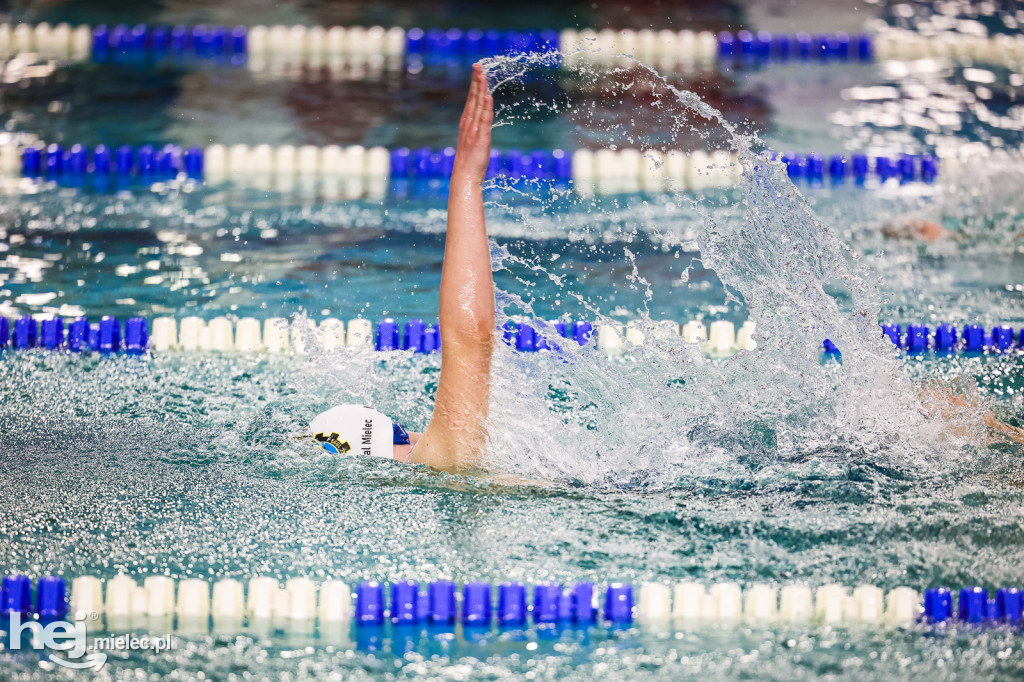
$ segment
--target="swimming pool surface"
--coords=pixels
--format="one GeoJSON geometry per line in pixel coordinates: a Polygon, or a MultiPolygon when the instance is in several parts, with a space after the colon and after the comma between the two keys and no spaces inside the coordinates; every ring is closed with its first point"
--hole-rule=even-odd
{"type": "MultiPolygon", "coordinates": [[[[1013,426],[1024,424],[1021,353],[905,356],[878,336],[880,321],[1024,326],[1024,242],[1021,237],[1019,70],[919,60],[907,62],[748,64],[666,77],[637,66],[611,80],[595,71],[494,65],[497,74],[525,70],[496,95],[501,111],[493,143],[502,149],[598,148],[667,131],[676,147],[744,148],[756,132],[755,151],[917,153],[983,147],[999,152],[975,165],[946,166],[935,184],[796,188],[779,165],[762,164],[733,190],[586,197],[522,183],[497,182],[487,196],[499,299],[504,315],[630,322],[756,319],[758,350],[709,361],[680,338],[653,333],[631,356],[608,358],[591,346],[553,354],[520,354],[498,343],[492,397],[491,476],[454,476],[391,463],[331,457],[301,437],[313,415],[338,402],[369,402],[415,431],[428,424],[439,358],[355,349],[292,356],[170,353],[139,356],[0,350],[0,564],[7,573],[224,579],[257,577],[362,580],[717,582],[898,587],[1021,586],[1024,543],[1024,449],[1015,443],[988,443],[982,417],[989,410],[1013,426]],[[921,415],[921,383],[938,379],[979,400],[944,425],[921,415]],[[893,238],[884,229],[907,215],[939,222],[951,236],[936,242],[893,238]],[[658,96],[623,106],[619,81],[658,96]],[[843,364],[820,358],[823,337],[841,343],[843,364]],[[719,120],[686,94],[690,90],[723,115],[719,120]]],[[[236,317],[436,318],[447,189],[439,182],[378,198],[338,201],[224,185],[107,191],[8,182],[0,199],[0,315],[236,317]]],[[[953,625],[902,629],[772,625],[500,630],[448,635],[390,628],[382,638],[353,627],[340,642],[298,633],[183,634],[174,652],[113,654],[101,676],[187,679],[687,679],[1013,679],[1024,675],[1020,627],[953,625]]],[[[453,143],[467,72],[386,70],[372,78],[322,81],[200,65],[83,64],[0,85],[4,132],[65,144],[346,144],[441,147],[453,143]]],[[[526,27],[599,27],[858,31],[867,18],[926,30],[941,14],[926,4],[772,7],[740,2],[711,10],[649,3],[637,11],[599,5],[472,8],[400,3],[175,3],[146,7],[77,3],[28,3],[14,21],[526,27]]],[[[34,655],[2,649],[5,679],[74,677],[34,655]]],[[[1003,32],[1015,21],[972,16],[982,6],[965,3],[957,17],[1003,32]]]]}

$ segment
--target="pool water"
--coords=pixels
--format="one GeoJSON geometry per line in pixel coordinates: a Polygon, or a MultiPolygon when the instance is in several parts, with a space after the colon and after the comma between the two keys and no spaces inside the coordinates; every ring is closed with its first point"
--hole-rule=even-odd
{"type": "MultiPolygon", "coordinates": [[[[495,146],[507,148],[602,146],[673,129],[670,144],[736,149],[749,172],[737,189],[678,194],[581,197],[545,187],[499,183],[487,191],[501,314],[637,322],[648,340],[625,358],[569,346],[557,354],[519,354],[499,343],[494,365],[490,476],[454,476],[392,463],[330,457],[300,436],[313,416],[336,402],[369,401],[414,431],[426,427],[438,374],[438,357],[356,350],[300,356],[155,354],[140,357],[1,351],[0,428],[5,571],[31,574],[229,578],[309,576],[315,580],[668,581],[903,586],[1019,585],[1024,499],[1021,445],[988,442],[981,417],[989,410],[1014,426],[1024,423],[1020,353],[904,357],[879,337],[879,321],[1024,326],[1021,163],[1010,153],[961,171],[946,168],[935,185],[796,189],[778,165],[753,162],[746,149],[923,151],[969,145],[1016,148],[1014,73],[993,69],[994,84],[968,80],[961,67],[929,68],[927,64],[792,64],[667,79],[639,64],[625,76],[663,102],[616,118],[618,91],[591,69],[546,71],[516,61],[491,64],[492,74],[514,76],[499,102],[495,146]],[[658,333],[657,320],[757,319],[758,350],[710,361],[678,338],[658,333]],[[919,385],[937,379],[977,395],[983,406],[960,411],[954,429],[921,415],[919,385]],[[886,237],[883,225],[906,214],[938,221],[953,237],[934,244],[886,237]],[[911,116],[922,104],[961,111],[960,123],[935,130],[911,116]],[[855,99],[853,87],[890,87],[886,101],[855,99]],[[821,339],[836,340],[843,364],[820,357],[821,339]]],[[[444,186],[402,196],[333,202],[227,186],[105,192],[53,187],[6,193],[0,203],[0,314],[256,316],[435,318],[444,236],[444,186]]],[[[651,627],[439,633],[353,630],[337,641],[296,634],[188,635],[173,653],[113,656],[104,673],[114,677],[300,678],[603,679],[1013,678],[1021,676],[1020,630],[1005,628],[740,627],[651,627]]],[[[372,82],[311,83],[265,79],[242,70],[164,69],[85,64],[61,69],[43,81],[3,85],[6,131],[65,142],[446,145],[454,140],[465,72],[429,76],[387,71],[372,82]]],[[[25,20],[243,22],[432,24],[440,19],[402,4],[300,4],[274,9],[179,3],[140,17],[71,5],[30,7],[25,20]]],[[[650,19],[582,5],[571,22],[561,10],[530,17],[552,27],[686,20],[712,30],[816,23],[806,30],[854,30],[865,17],[736,6],[691,18],[657,5],[650,19]]],[[[2,651],[5,678],[72,676],[27,655],[2,651]]],[[[442,24],[519,25],[519,14],[496,8],[442,24]]]]}

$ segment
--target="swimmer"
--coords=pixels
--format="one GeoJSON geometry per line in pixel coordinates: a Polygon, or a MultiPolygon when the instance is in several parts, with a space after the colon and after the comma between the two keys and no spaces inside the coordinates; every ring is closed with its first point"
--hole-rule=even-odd
{"type": "MultiPolygon", "coordinates": [[[[482,185],[490,157],[493,104],[482,69],[478,63],[473,68],[472,84],[461,119],[449,196],[447,228],[439,302],[442,362],[432,419],[423,434],[410,432],[376,409],[357,405],[339,405],[317,416],[310,424],[310,434],[330,453],[374,456],[451,471],[478,468],[484,455],[495,325],[495,297],[489,245],[485,225],[482,185]]],[[[957,395],[940,384],[927,384],[920,392],[923,413],[944,423],[944,431],[952,437],[963,438],[978,429],[979,400],[972,395],[957,395]]],[[[1009,440],[1024,443],[1024,432],[997,419],[987,411],[979,424],[988,431],[988,443],[1009,440]]]]}
{"type": "Polygon", "coordinates": [[[485,223],[482,185],[490,159],[493,100],[489,94],[487,80],[480,65],[474,63],[471,86],[460,121],[456,154],[451,177],[445,246],[439,301],[442,364],[432,419],[422,434],[410,432],[374,408],[352,405],[339,405],[316,417],[310,425],[310,434],[331,453],[370,455],[447,470],[466,470],[479,466],[485,447],[495,323],[495,298],[490,251],[485,223]]]}
{"type": "Polygon", "coordinates": [[[966,377],[956,377],[947,384],[934,380],[925,381],[921,384],[918,397],[921,403],[921,413],[929,419],[940,421],[942,434],[963,441],[971,441],[973,434],[983,435],[985,445],[1012,442],[1024,444],[1024,429],[1012,426],[1001,420],[983,404],[976,382],[966,377]]]}
{"type": "Polygon", "coordinates": [[[886,237],[905,240],[920,240],[930,242],[942,241],[950,237],[951,233],[940,224],[917,217],[905,215],[883,224],[882,231],[886,237]]]}

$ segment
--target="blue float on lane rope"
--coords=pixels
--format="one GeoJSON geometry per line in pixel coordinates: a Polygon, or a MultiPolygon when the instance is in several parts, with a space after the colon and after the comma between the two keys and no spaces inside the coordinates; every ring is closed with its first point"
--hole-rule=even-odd
{"type": "Polygon", "coordinates": [[[536,330],[528,324],[518,324],[516,339],[516,348],[521,351],[528,352],[533,352],[537,350],[537,337],[536,330]]]}
{"type": "Polygon", "coordinates": [[[551,583],[543,583],[535,585],[533,595],[533,620],[538,623],[552,623],[562,619],[562,610],[563,592],[561,584],[551,583]]]}
{"type": "Polygon", "coordinates": [[[587,623],[592,622],[596,619],[597,611],[594,603],[595,587],[593,583],[589,582],[582,582],[574,585],[571,594],[573,614],[573,621],[579,623],[587,623]]]}
{"type": "Polygon", "coordinates": [[[202,180],[204,173],[204,151],[199,147],[193,146],[186,151],[184,157],[184,166],[187,177],[196,180],[202,180]]]}
{"type": "Polygon", "coordinates": [[[632,621],[633,598],[633,585],[622,583],[610,583],[607,588],[604,609],[604,619],[613,623],[628,623],[632,621]]]}
{"type": "Polygon", "coordinates": [[[956,330],[952,325],[946,324],[942,324],[937,327],[934,336],[934,347],[936,351],[949,351],[954,349],[957,343],[957,334],[956,330]]]}
{"type": "Polygon", "coordinates": [[[991,346],[995,349],[1001,351],[1009,350],[1013,346],[1014,340],[1014,334],[1013,329],[1007,326],[998,326],[993,328],[991,336],[991,346]]]}
{"type": "Polygon", "coordinates": [[[383,584],[371,581],[362,583],[357,588],[355,614],[357,623],[364,624],[378,625],[383,623],[385,609],[383,584]]]}
{"type": "Polygon", "coordinates": [[[118,176],[129,176],[134,172],[135,164],[133,147],[126,145],[122,145],[117,148],[115,156],[116,169],[118,176]]]}
{"type": "Polygon", "coordinates": [[[422,352],[424,335],[426,331],[426,326],[422,320],[417,318],[414,318],[407,321],[404,326],[401,346],[402,350],[410,350],[422,352]]]}
{"type": "Polygon", "coordinates": [[[924,598],[924,614],[927,619],[934,623],[941,623],[946,621],[952,616],[953,600],[952,594],[948,589],[941,587],[928,589],[925,593],[924,598]]]}
{"type": "Polygon", "coordinates": [[[111,156],[110,149],[105,145],[101,144],[96,146],[93,152],[93,172],[97,175],[108,175],[111,170],[111,156]]]}
{"type": "Polygon", "coordinates": [[[59,175],[63,170],[63,157],[64,153],[61,145],[55,143],[48,146],[46,152],[46,166],[45,170],[47,176],[51,177],[59,175]]]}
{"type": "Polygon", "coordinates": [[[61,620],[68,614],[66,582],[63,578],[55,576],[43,576],[38,580],[37,589],[36,612],[41,620],[46,621],[61,620]]]}
{"type": "Polygon", "coordinates": [[[89,169],[89,154],[87,149],[81,144],[73,144],[68,153],[68,157],[67,172],[77,176],[85,175],[89,169]]]}
{"type": "Polygon", "coordinates": [[[439,324],[435,323],[428,327],[424,335],[421,346],[421,353],[430,353],[440,351],[441,347],[441,338],[439,324]]]}
{"type": "Polygon", "coordinates": [[[100,321],[98,329],[97,342],[93,349],[103,352],[116,352],[121,349],[121,329],[120,322],[115,318],[111,316],[104,316],[100,321]]]}
{"type": "Polygon", "coordinates": [[[581,346],[586,345],[590,339],[593,333],[593,326],[590,322],[583,320],[573,321],[572,328],[572,338],[581,346]]]}
{"type": "Polygon", "coordinates": [[[987,603],[988,599],[986,590],[980,587],[964,587],[959,591],[958,608],[958,619],[965,622],[972,623],[979,623],[986,619],[987,611],[987,603]]]}
{"type": "Polygon", "coordinates": [[[971,325],[965,325],[963,329],[963,339],[964,349],[969,352],[980,352],[984,350],[986,334],[984,328],[979,325],[973,324],[971,325]]]}
{"type": "Polygon", "coordinates": [[[69,325],[67,339],[68,349],[74,352],[78,352],[88,349],[90,346],[89,340],[90,328],[87,318],[82,317],[75,320],[69,325]]]}
{"type": "Polygon", "coordinates": [[[444,625],[453,624],[457,618],[456,584],[451,581],[443,580],[430,583],[428,590],[429,616],[431,623],[444,625]]]}
{"type": "Polygon", "coordinates": [[[926,325],[916,324],[912,324],[908,326],[907,333],[905,340],[905,347],[908,352],[915,353],[927,350],[928,346],[929,329],[926,325]]]}
{"type": "Polygon", "coordinates": [[[490,583],[480,582],[473,582],[464,584],[463,591],[462,620],[464,625],[487,625],[491,622],[492,612],[492,589],[490,583]]]}
{"type": "Polygon", "coordinates": [[[997,590],[996,597],[997,617],[1005,622],[1015,624],[1020,623],[1022,619],[1022,612],[1024,612],[1024,595],[1019,588],[1002,588],[997,590]]]}
{"type": "Polygon", "coordinates": [[[125,336],[124,349],[130,353],[141,353],[146,351],[148,343],[148,334],[147,323],[145,319],[141,317],[132,317],[125,324],[125,336]]]}
{"type": "Polygon", "coordinates": [[[381,351],[399,350],[399,329],[397,324],[392,318],[386,318],[379,323],[376,330],[375,343],[376,350],[381,351]]]}
{"type": "Polygon", "coordinates": [[[419,609],[419,585],[414,580],[391,583],[391,609],[390,614],[392,622],[396,624],[411,624],[419,622],[421,615],[419,609]]]}
{"type": "Polygon", "coordinates": [[[43,320],[41,326],[41,341],[40,345],[44,348],[52,350],[61,347],[64,342],[64,333],[62,320],[58,318],[43,320]]]}
{"type": "Polygon", "coordinates": [[[897,347],[902,347],[902,329],[900,325],[894,324],[882,324],[882,334],[886,337],[897,347]]]}
{"type": "Polygon", "coordinates": [[[7,617],[14,613],[20,613],[23,617],[31,612],[31,583],[29,577],[22,575],[9,575],[4,577],[0,589],[0,612],[7,617]]]}
{"type": "Polygon", "coordinates": [[[527,612],[526,597],[526,587],[521,583],[513,582],[499,585],[498,594],[498,604],[497,613],[498,623],[503,626],[517,626],[525,624],[527,612]]]}
{"type": "Polygon", "coordinates": [[[27,317],[17,319],[14,326],[14,347],[22,349],[33,348],[37,345],[38,333],[38,325],[35,319],[27,317]]]}

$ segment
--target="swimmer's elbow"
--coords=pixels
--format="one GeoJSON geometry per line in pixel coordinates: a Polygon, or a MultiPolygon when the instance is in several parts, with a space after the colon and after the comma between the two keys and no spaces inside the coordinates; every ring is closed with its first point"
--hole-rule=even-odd
{"type": "Polygon", "coordinates": [[[495,326],[493,318],[483,319],[478,317],[471,320],[464,320],[459,323],[451,324],[449,333],[442,320],[442,343],[450,341],[462,348],[477,350],[490,350],[494,341],[495,326]]]}
{"type": "Polygon", "coordinates": [[[486,348],[490,348],[494,343],[495,325],[493,317],[489,319],[485,320],[476,321],[468,327],[466,335],[466,342],[486,348]]]}

